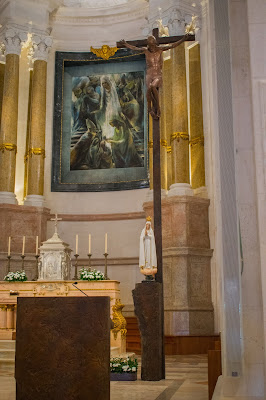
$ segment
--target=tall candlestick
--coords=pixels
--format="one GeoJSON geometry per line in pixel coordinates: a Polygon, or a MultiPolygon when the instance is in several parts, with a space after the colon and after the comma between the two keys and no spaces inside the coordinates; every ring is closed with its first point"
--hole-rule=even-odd
{"type": "Polygon", "coordinates": [[[107,253],[107,233],[105,233],[105,253],[107,253]]]}
{"type": "Polygon", "coordinates": [[[89,252],[88,250],[89,254],[91,254],[91,234],[89,234],[89,242],[88,240],[89,246],[89,250],[88,248],[89,252]]]}
{"type": "Polygon", "coordinates": [[[11,238],[9,235],[8,242],[8,256],[10,256],[11,242],[11,238]]]}
{"type": "Polygon", "coordinates": [[[25,252],[25,236],[23,236],[22,252],[22,256],[24,256],[25,252]]]}
{"type": "Polygon", "coordinates": [[[36,236],[36,255],[38,255],[38,236],[36,236]]]}
{"type": "Polygon", "coordinates": [[[78,254],[78,234],[76,234],[76,254],[78,254]]]}

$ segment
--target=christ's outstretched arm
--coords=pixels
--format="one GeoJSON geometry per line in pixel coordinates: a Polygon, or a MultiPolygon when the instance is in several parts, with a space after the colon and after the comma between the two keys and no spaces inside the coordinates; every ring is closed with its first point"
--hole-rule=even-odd
{"type": "Polygon", "coordinates": [[[146,47],[138,47],[131,45],[128,43],[123,39],[119,42],[118,43],[130,49],[138,51],[145,51],[146,49],[146,47]]]}
{"type": "Polygon", "coordinates": [[[178,41],[171,44],[167,46],[160,46],[160,48],[164,51],[174,48],[178,46],[184,42],[185,41],[186,41],[189,35],[188,32],[187,34],[183,36],[183,38],[178,41]]]}

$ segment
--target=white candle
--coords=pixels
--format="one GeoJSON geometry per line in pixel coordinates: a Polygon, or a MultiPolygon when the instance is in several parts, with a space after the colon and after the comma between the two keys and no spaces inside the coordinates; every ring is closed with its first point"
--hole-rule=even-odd
{"type": "Polygon", "coordinates": [[[88,242],[89,246],[89,254],[91,254],[91,234],[89,234],[89,238],[88,242]]]}
{"type": "Polygon", "coordinates": [[[8,244],[8,256],[10,256],[11,242],[11,238],[9,235],[8,244]]]}
{"type": "Polygon", "coordinates": [[[105,253],[107,253],[107,233],[105,233],[105,253]]]}
{"type": "Polygon", "coordinates": [[[26,254],[25,253],[25,236],[23,236],[23,240],[22,249],[22,255],[26,254]]]}
{"type": "Polygon", "coordinates": [[[76,234],[76,254],[78,254],[78,234],[76,234]]]}
{"type": "Polygon", "coordinates": [[[38,236],[36,236],[36,255],[38,255],[38,236]]]}

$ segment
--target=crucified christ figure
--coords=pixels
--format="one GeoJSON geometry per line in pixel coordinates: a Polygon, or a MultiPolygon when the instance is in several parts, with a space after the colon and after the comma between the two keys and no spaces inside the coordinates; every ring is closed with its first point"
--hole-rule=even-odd
{"type": "Polygon", "coordinates": [[[165,51],[176,47],[188,39],[189,33],[187,33],[182,39],[169,45],[158,45],[156,38],[153,36],[149,36],[147,40],[147,47],[138,47],[131,45],[124,40],[120,40],[119,44],[130,49],[139,51],[144,52],[146,60],[147,66],[146,80],[147,90],[147,95],[148,111],[154,119],[159,119],[160,115],[159,94],[159,89],[162,85],[162,72],[163,60],[162,53],[165,51]]]}

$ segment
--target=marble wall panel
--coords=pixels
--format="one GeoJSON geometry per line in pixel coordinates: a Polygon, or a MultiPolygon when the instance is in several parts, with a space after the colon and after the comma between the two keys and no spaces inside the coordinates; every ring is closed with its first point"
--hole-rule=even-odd
{"type": "Polygon", "coordinates": [[[206,306],[208,307],[212,307],[211,296],[211,289],[210,266],[210,257],[202,257],[190,256],[188,262],[188,301],[190,307],[196,306],[197,307],[202,307],[206,306]]]}
{"type": "Polygon", "coordinates": [[[36,244],[36,236],[39,236],[39,242],[46,240],[46,229],[47,221],[50,217],[50,210],[46,208],[31,207],[27,206],[16,205],[0,204],[0,219],[1,223],[0,240],[0,251],[7,253],[8,237],[11,236],[11,253],[22,253],[22,237],[26,235],[25,242],[25,253],[31,253],[35,254],[36,244]]]}

